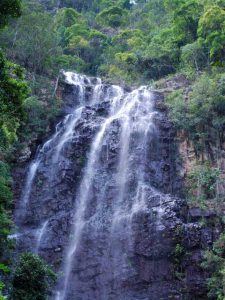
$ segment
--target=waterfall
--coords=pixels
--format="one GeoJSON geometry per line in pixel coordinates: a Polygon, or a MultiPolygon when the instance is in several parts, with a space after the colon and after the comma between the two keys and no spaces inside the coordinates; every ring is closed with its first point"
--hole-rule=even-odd
{"type": "MultiPolygon", "coordinates": [[[[66,78],[66,82],[78,88],[78,103],[74,103],[74,109],[73,113],[67,114],[64,118],[64,120],[60,122],[56,125],[56,129],[54,134],[37,152],[36,158],[32,161],[30,165],[28,170],[24,189],[21,196],[19,213],[16,217],[16,222],[19,226],[23,222],[26,217],[27,212],[31,195],[32,189],[36,176],[41,164],[44,160],[47,153],[50,152],[52,159],[52,164],[50,167],[49,173],[50,177],[54,177],[55,166],[60,160],[59,156],[65,145],[73,136],[76,123],[80,118],[83,109],[85,104],[84,93],[84,84],[91,84],[90,80],[88,77],[70,72],[65,73],[66,78]]],[[[35,230],[36,242],[36,246],[30,246],[34,252],[38,252],[42,238],[45,233],[49,220],[45,220],[42,225],[35,230]]],[[[24,235],[21,233],[17,233],[11,236],[19,236],[24,235]]],[[[97,91],[94,96],[97,97],[97,91]]]]}
{"type": "Polygon", "coordinates": [[[37,233],[37,240],[36,251],[34,252],[38,253],[39,252],[39,248],[42,240],[46,231],[48,225],[48,221],[45,221],[37,233]]]}
{"type": "MultiPolygon", "coordinates": [[[[95,298],[99,300],[124,299],[138,299],[126,293],[126,286],[131,286],[138,274],[137,268],[133,262],[137,238],[136,229],[144,213],[153,215],[149,205],[150,199],[160,197],[160,193],[151,185],[151,177],[148,172],[149,164],[149,156],[152,149],[152,143],[156,140],[158,135],[154,120],[159,113],[154,109],[154,97],[150,87],[145,86],[129,91],[118,86],[106,84],[98,78],[91,78],[70,72],[65,72],[65,82],[70,88],[74,103],[72,109],[56,127],[56,132],[38,151],[35,159],[30,165],[21,199],[21,206],[23,210],[23,219],[18,236],[19,241],[22,231],[23,245],[19,247],[24,249],[24,244],[31,244],[31,250],[43,256],[59,270],[61,275],[50,299],[59,300],[86,300],[95,298]],[[32,225],[32,233],[28,234],[29,221],[32,225]]],[[[157,203],[155,226],[163,227],[160,220],[162,211],[157,203]]]]}
{"type": "MultiPolygon", "coordinates": [[[[78,195],[75,201],[76,205],[72,230],[72,237],[66,255],[63,272],[64,275],[60,284],[61,291],[58,291],[56,298],[62,300],[71,299],[72,295],[67,296],[68,286],[73,264],[76,264],[76,253],[82,238],[82,234],[91,219],[86,220],[85,214],[89,203],[91,191],[95,178],[99,174],[96,171],[100,162],[100,157],[103,147],[106,142],[112,123],[116,121],[120,122],[121,129],[120,142],[120,148],[118,162],[117,180],[116,184],[118,187],[118,195],[113,206],[111,225],[113,227],[115,222],[120,222],[119,217],[123,214],[129,215],[134,213],[132,207],[129,207],[130,203],[126,204],[124,198],[125,196],[129,172],[131,171],[129,164],[129,158],[132,157],[132,152],[130,152],[130,142],[131,134],[138,134],[146,136],[146,132],[149,127],[153,126],[152,121],[152,102],[151,91],[146,87],[142,87],[128,94],[123,95],[120,88],[114,86],[115,93],[110,100],[111,107],[109,116],[103,122],[93,141],[89,155],[88,160],[83,176],[78,195]]],[[[102,86],[98,83],[94,89],[93,98],[93,102],[96,103],[96,92],[99,96],[99,92],[102,86]]],[[[99,212],[101,216],[101,208],[94,213],[98,217],[99,212]]],[[[144,206],[144,198],[142,194],[142,202],[144,206]]],[[[143,209],[140,205],[138,209],[143,209]]],[[[130,222],[129,217],[127,222],[130,222]]]]}

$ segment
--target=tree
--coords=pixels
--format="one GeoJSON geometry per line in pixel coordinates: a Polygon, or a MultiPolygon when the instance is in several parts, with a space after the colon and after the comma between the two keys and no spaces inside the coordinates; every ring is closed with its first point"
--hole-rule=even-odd
{"type": "Polygon", "coordinates": [[[67,28],[68,28],[77,23],[79,23],[83,22],[82,15],[75,10],[71,8],[62,8],[64,9],[60,9],[57,13],[55,21],[56,27],[58,29],[62,27],[67,28]]]}
{"type": "Polygon", "coordinates": [[[38,256],[31,253],[24,253],[21,257],[15,271],[12,283],[12,289],[11,300],[46,300],[48,295],[49,287],[54,283],[56,279],[56,275],[48,265],[38,256]]]}
{"type": "Polygon", "coordinates": [[[192,168],[190,172],[187,177],[186,184],[187,191],[188,195],[188,200],[195,201],[193,202],[197,205],[206,204],[207,200],[211,200],[212,201],[216,199],[217,195],[217,185],[220,179],[220,175],[221,175],[219,168],[216,168],[212,166],[209,162],[205,162],[207,163],[200,164],[192,168]]]}
{"type": "Polygon", "coordinates": [[[110,7],[111,6],[117,6],[122,8],[123,9],[129,9],[133,6],[132,5],[130,0],[94,0],[93,7],[96,11],[97,12],[98,12],[105,9],[110,7]]]}
{"type": "Polygon", "coordinates": [[[21,121],[24,117],[24,113],[22,107],[23,103],[27,96],[28,92],[28,88],[27,84],[24,79],[23,69],[21,67],[10,62],[6,59],[2,52],[0,52],[0,70],[1,68],[0,77],[0,134],[1,138],[0,145],[0,150],[6,150],[15,139],[16,137],[16,132],[19,126],[21,121]]]}
{"type": "Polygon", "coordinates": [[[50,69],[52,60],[51,59],[53,55],[59,54],[60,50],[58,46],[58,40],[56,32],[54,30],[54,22],[52,16],[48,13],[42,10],[38,9],[38,11],[30,11],[29,7],[26,7],[25,11],[21,17],[14,25],[9,27],[4,33],[5,45],[7,48],[8,54],[11,58],[31,71],[35,73],[48,73],[50,69]]]}
{"type": "Polygon", "coordinates": [[[207,51],[204,46],[203,46],[197,41],[194,42],[190,44],[187,44],[181,48],[181,65],[184,70],[191,72],[198,72],[206,67],[209,63],[208,58],[207,51]]]}
{"type": "Polygon", "coordinates": [[[7,25],[10,17],[15,18],[19,17],[21,14],[21,0],[1,0],[0,5],[0,28],[2,28],[7,25]]]}
{"type": "MultiPolygon", "coordinates": [[[[7,164],[0,161],[0,256],[3,254],[4,248],[6,245],[6,239],[8,234],[9,234],[11,223],[11,221],[9,217],[8,212],[10,208],[12,197],[11,184],[11,180],[9,168],[7,164]]],[[[1,267],[0,270],[1,272],[1,267]]]]}
{"type": "Polygon", "coordinates": [[[162,28],[155,33],[150,42],[147,46],[145,50],[144,56],[145,62],[148,62],[149,70],[149,77],[154,78],[159,78],[170,73],[175,72],[177,65],[178,67],[179,62],[180,50],[178,46],[175,38],[171,29],[172,28],[162,28]]]}
{"type": "Polygon", "coordinates": [[[211,274],[207,281],[208,289],[208,295],[209,299],[223,300],[225,297],[225,235],[221,234],[219,238],[215,243],[214,241],[213,248],[210,250],[206,251],[205,255],[204,256],[204,261],[202,264],[203,268],[205,269],[211,274]]]}
{"type": "Polygon", "coordinates": [[[225,109],[225,90],[223,86],[225,80],[223,75],[219,75],[212,78],[206,74],[202,74],[193,86],[193,91],[188,96],[188,101],[185,101],[182,91],[177,91],[171,94],[168,98],[168,105],[170,109],[170,116],[175,126],[179,129],[183,129],[193,143],[197,154],[201,153],[206,149],[210,151],[210,141],[216,144],[222,145],[224,141],[223,133],[225,122],[225,117],[224,113],[225,109]]]}
{"type": "MultiPolygon", "coordinates": [[[[57,57],[57,61],[61,61],[62,62],[67,60],[72,62],[71,58],[73,57],[73,65],[76,66],[76,70],[80,70],[87,73],[95,74],[101,58],[102,52],[106,44],[107,39],[106,35],[99,31],[94,29],[90,28],[82,15],[73,9],[69,8],[64,8],[58,11],[55,22],[55,27],[60,37],[60,45],[63,47],[64,53],[62,57],[57,57]],[[69,57],[66,60],[66,55],[69,57]]],[[[72,65],[69,67],[72,68],[72,65]]]]}
{"type": "MultiPolygon", "coordinates": [[[[1,49],[0,50],[0,156],[3,160],[6,152],[16,137],[16,132],[23,117],[22,105],[28,93],[28,87],[24,80],[23,69],[7,60],[1,49]]],[[[9,173],[9,169],[7,164],[0,160],[0,257],[2,258],[3,251],[8,250],[8,242],[7,237],[9,233],[11,225],[9,214],[12,196],[11,185],[11,179],[9,173]]],[[[0,4],[0,29],[4,28],[8,23],[9,19],[18,17],[21,13],[21,0],[2,0],[0,4]]],[[[9,271],[8,267],[1,263],[0,266],[0,279],[2,274],[10,272],[9,271]]],[[[0,280],[0,299],[5,300],[5,297],[1,294],[5,286],[4,283],[0,280]]]]}
{"type": "Polygon", "coordinates": [[[61,0],[61,7],[68,7],[73,8],[80,12],[90,10],[94,8],[93,1],[87,0],[75,0],[77,1],[69,0],[61,0]]]}
{"type": "Polygon", "coordinates": [[[127,10],[120,8],[122,7],[116,6],[112,6],[109,8],[105,9],[96,16],[96,20],[100,25],[104,26],[108,26],[113,28],[122,27],[127,24],[128,20],[128,14],[127,10]]]}
{"type": "Polygon", "coordinates": [[[213,63],[214,62],[218,61],[222,62],[225,56],[225,13],[224,9],[216,5],[214,5],[207,8],[205,12],[201,17],[199,23],[198,34],[200,43],[205,46],[209,49],[210,57],[213,63]]]}
{"type": "Polygon", "coordinates": [[[165,0],[165,6],[169,11],[172,17],[172,22],[174,34],[179,45],[182,46],[187,43],[193,42],[197,38],[197,34],[198,22],[203,8],[201,4],[196,0],[165,0]]]}

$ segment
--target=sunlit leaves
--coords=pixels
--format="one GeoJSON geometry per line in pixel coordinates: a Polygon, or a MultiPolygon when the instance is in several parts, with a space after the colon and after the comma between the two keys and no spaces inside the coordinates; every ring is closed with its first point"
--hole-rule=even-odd
{"type": "Polygon", "coordinates": [[[218,60],[222,60],[224,58],[225,52],[224,47],[225,49],[225,13],[224,9],[223,9],[218,6],[214,5],[209,7],[208,7],[205,12],[200,19],[199,23],[198,34],[200,39],[199,40],[202,44],[206,45],[209,49],[210,55],[212,61],[218,60]]]}

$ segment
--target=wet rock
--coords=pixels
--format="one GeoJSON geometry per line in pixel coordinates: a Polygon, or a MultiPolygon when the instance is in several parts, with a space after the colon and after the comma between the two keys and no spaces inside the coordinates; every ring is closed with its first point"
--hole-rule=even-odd
{"type": "Polygon", "coordinates": [[[30,159],[32,152],[31,154],[31,149],[28,147],[27,147],[21,151],[20,156],[19,156],[17,161],[19,162],[17,163],[22,163],[26,162],[30,159]]]}
{"type": "Polygon", "coordinates": [[[196,207],[194,208],[190,208],[189,213],[189,217],[191,221],[197,221],[201,219],[202,218],[208,218],[212,219],[216,217],[216,212],[209,210],[203,209],[196,207]]]}
{"type": "MultiPolygon", "coordinates": [[[[136,125],[131,129],[128,125],[124,133],[123,123],[127,116],[115,118],[99,137],[98,134],[110,112],[111,104],[107,92],[112,86],[104,84],[97,98],[101,99],[91,106],[95,85],[99,83],[99,79],[82,77],[81,83],[60,83],[64,102],[64,112],[72,115],[58,126],[58,130],[46,146],[41,146],[39,166],[32,182],[28,203],[21,206],[21,193],[26,186],[26,173],[28,168],[20,165],[15,171],[15,209],[16,221],[22,233],[17,242],[17,251],[33,250],[37,252],[59,272],[64,271],[65,259],[68,255],[68,250],[76,232],[82,225],[82,236],[77,235],[78,243],[74,242],[73,257],[71,261],[67,298],[64,300],[88,300],[94,298],[100,300],[166,300],[171,299],[190,300],[205,299],[206,294],[205,283],[206,276],[200,266],[204,250],[211,246],[216,236],[215,230],[209,225],[200,224],[199,220],[214,218],[214,213],[197,209],[188,209],[187,204],[180,197],[182,186],[182,180],[176,146],[174,130],[167,117],[167,111],[164,106],[164,94],[153,91],[154,123],[149,118],[142,131],[141,116],[145,123],[146,113],[140,116],[134,111],[130,122],[136,125]],[[177,245],[184,248],[184,255],[180,258],[179,267],[174,259],[177,245]],[[100,139],[101,147],[96,150],[93,164],[94,168],[89,168],[92,150],[100,139]],[[87,189],[88,195],[85,200],[85,210],[81,209],[82,218],[74,213],[84,205],[80,202],[87,189]],[[78,118],[74,120],[74,112],[83,102],[83,108],[78,118]],[[84,178],[91,178],[91,186],[87,181],[81,190],[81,183],[84,178]],[[131,130],[129,144],[126,149],[126,133],[131,130]],[[47,220],[47,224],[42,237],[39,233],[47,220]],[[181,265],[183,270],[180,279],[177,274],[181,265]],[[151,130],[144,136],[144,131],[148,125],[151,130]],[[121,153],[126,150],[128,155],[121,158],[121,153]],[[126,188],[121,188],[124,180],[126,188]]],[[[140,108],[146,111],[146,105],[140,108]]]]}

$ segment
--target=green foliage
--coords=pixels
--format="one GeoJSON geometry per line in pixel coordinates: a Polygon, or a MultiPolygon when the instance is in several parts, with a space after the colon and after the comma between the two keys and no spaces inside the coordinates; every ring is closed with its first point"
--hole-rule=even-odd
{"type": "Polygon", "coordinates": [[[81,14],[80,14],[75,10],[71,8],[63,8],[58,11],[55,18],[55,28],[58,34],[60,39],[59,41],[61,46],[63,47],[67,46],[71,37],[72,32],[71,27],[73,27],[73,30],[76,30],[73,26],[80,27],[78,26],[84,27],[85,25],[84,19],[83,19],[81,14]]]}
{"type": "MultiPolygon", "coordinates": [[[[2,36],[2,45],[6,48],[9,55],[30,70],[40,73],[57,73],[60,67],[67,66],[71,61],[71,69],[95,75],[99,74],[110,78],[131,82],[141,82],[159,78],[175,72],[179,69],[183,71],[192,78],[203,70],[209,71],[212,66],[223,66],[224,54],[224,0],[215,1],[209,0],[165,0],[137,1],[134,6],[127,0],[76,1],[68,0],[61,1],[60,6],[55,16],[48,14],[39,6],[30,0],[26,0],[25,12],[19,22],[14,22],[2,36]],[[124,63],[120,64],[118,57],[124,56],[128,54],[135,58],[135,64],[124,63]],[[35,23],[35,27],[29,25],[35,23]]],[[[57,2],[46,1],[39,1],[47,7],[57,7],[57,2]]]]}
{"type": "Polygon", "coordinates": [[[91,10],[95,8],[94,5],[94,1],[86,0],[75,0],[77,1],[71,0],[62,0],[61,3],[62,6],[64,7],[68,7],[73,8],[80,12],[88,10],[91,10]]]}
{"type": "Polygon", "coordinates": [[[6,300],[6,299],[2,294],[2,290],[4,289],[5,285],[1,280],[0,283],[0,300],[6,300]]]}
{"type": "Polygon", "coordinates": [[[128,15],[127,11],[117,6],[112,6],[109,8],[105,9],[97,15],[96,20],[100,25],[104,26],[108,26],[114,28],[121,27],[126,25],[128,20],[128,15]]]}
{"type": "MultiPolygon", "coordinates": [[[[0,258],[5,250],[9,247],[7,237],[10,231],[10,230],[12,223],[10,217],[10,212],[12,196],[11,185],[11,180],[9,168],[7,164],[1,161],[0,162],[0,258]]],[[[0,263],[0,279],[2,274],[3,275],[10,273],[9,267],[2,263],[0,263]]],[[[5,287],[4,283],[0,281],[0,298],[1,300],[5,299],[2,295],[2,291],[5,287]]]]}
{"type": "MultiPolygon", "coordinates": [[[[0,36],[1,51],[0,57],[0,157],[4,160],[9,150],[33,144],[49,130],[50,124],[57,115],[60,103],[55,94],[55,77],[62,68],[95,75],[101,75],[113,81],[139,84],[148,83],[155,79],[174,73],[178,70],[186,73],[192,78],[197,78],[192,91],[187,92],[179,91],[171,93],[167,100],[170,117],[177,129],[185,131],[194,146],[197,157],[214,147],[220,147],[224,142],[225,114],[225,84],[224,65],[225,23],[224,0],[137,0],[134,6],[127,0],[61,0],[59,9],[57,0],[24,0],[24,10],[21,18],[15,20],[21,13],[21,4],[19,0],[0,0],[0,28],[7,26],[0,36]],[[4,56],[2,51],[6,52],[9,59],[25,67],[30,88],[30,92],[24,79],[23,70],[19,66],[12,63],[4,56]],[[46,13],[44,6],[51,11],[46,13]]],[[[48,281],[54,276],[42,260],[31,254],[25,254],[18,265],[14,279],[12,299],[16,300],[47,299],[48,281]]],[[[217,195],[217,185],[220,175],[219,168],[203,163],[192,169],[187,181],[190,197],[200,202],[214,199],[217,195]]],[[[8,165],[4,162],[0,162],[0,254],[7,245],[7,235],[11,226],[10,215],[12,192],[8,165]]],[[[215,276],[209,284],[211,294],[221,300],[223,296],[224,265],[220,254],[216,254],[215,262],[221,263],[221,270],[212,260],[215,276]]],[[[184,255],[181,243],[176,245],[174,254],[175,264],[179,264],[184,255]]],[[[0,264],[0,271],[4,273],[5,267],[0,264]]],[[[177,269],[180,277],[183,270],[177,269]]],[[[4,285],[0,283],[0,291],[4,285]]]]}
{"type": "Polygon", "coordinates": [[[94,3],[94,7],[96,7],[96,10],[99,6],[100,10],[104,10],[105,8],[109,8],[111,6],[117,6],[123,8],[129,9],[133,6],[131,5],[129,0],[95,0],[93,1],[94,3]]]}
{"type": "MultiPolygon", "coordinates": [[[[0,160],[0,256],[1,256],[5,246],[7,245],[7,235],[9,234],[11,223],[9,216],[9,211],[11,203],[12,198],[11,183],[11,179],[8,165],[0,160]]],[[[0,271],[4,271],[3,267],[4,266],[0,264],[0,271]]]]}
{"type": "Polygon", "coordinates": [[[50,67],[51,68],[52,57],[62,52],[58,45],[58,38],[56,33],[54,30],[54,20],[50,14],[40,9],[34,10],[28,6],[26,6],[22,16],[10,26],[2,34],[3,45],[6,49],[8,54],[11,59],[15,60],[29,70],[38,73],[51,73],[50,67]]]}
{"type": "Polygon", "coordinates": [[[204,45],[209,48],[210,57],[213,62],[218,61],[222,62],[225,54],[224,50],[225,38],[225,13],[224,8],[214,5],[206,8],[205,12],[200,18],[198,31],[199,39],[200,43],[204,45]]]}
{"type": "Polygon", "coordinates": [[[12,289],[11,300],[46,300],[48,295],[48,291],[51,285],[55,282],[56,278],[56,274],[52,270],[40,257],[31,253],[24,253],[21,257],[19,262],[15,270],[15,271],[12,283],[12,289]]]}
{"type": "Polygon", "coordinates": [[[187,254],[184,247],[183,246],[181,242],[182,241],[176,241],[178,242],[175,246],[173,253],[172,251],[172,256],[171,258],[173,262],[174,270],[174,274],[177,280],[183,280],[184,276],[183,263],[187,254]]]}
{"type": "Polygon", "coordinates": [[[30,82],[31,93],[32,95],[25,100],[22,108],[25,113],[25,118],[22,123],[18,131],[18,141],[13,145],[15,149],[19,148],[20,149],[27,145],[32,143],[41,138],[50,130],[50,125],[55,119],[58,115],[61,103],[61,102],[54,93],[55,87],[55,83],[49,79],[45,77],[36,75],[30,82]]]}
{"type": "Polygon", "coordinates": [[[9,267],[5,265],[0,263],[0,272],[7,273],[11,272],[10,271],[9,267]]]}
{"type": "Polygon", "coordinates": [[[184,247],[180,244],[176,244],[176,246],[174,252],[174,259],[175,263],[179,265],[180,264],[182,260],[184,255],[185,255],[185,251],[184,247]]]}
{"type": "MultiPolygon", "coordinates": [[[[9,248],[7,237],[10,231],[11,223],[10,213],[12,196],[10,172],[8,164],[1,160],[5,159],[5,154],[13,142],[16,138],[16,133],[21,121],[24,117],[24,113],[22,107],[23,104],[28,92],[28,87],[24,79],[23,69],[19,66],[7,60],[1,49],[0,50],[0,260],[4,251],[9,248]]],[[[0,4],[0,29],[6,26],[11,18],[17,18],[21,13],[21,0],[2,0],[0,4]]],[[[9,268],[4,264],[0,262],[0,277],[1,279],[3,274],[9,273],[9,268]]],[[[0,280],[0,300],[4,300],[7,298],[2,295],[5,284],[0,280]]]]}
{"type": "Polygon", "coordinates": [[[64,54],[56,57],[55,64],[58,66],[57,62],[59,61],[63,62],[67,65],[66,61],[71,62],[71,66],[69,66],[70,69],[74,68],[78,71],[89,73],[96,73],[96,67],[100,64],[100,60],[104,47],[105,47],[107,38],[105,34],[95,29],[90,28],[85,20],[83,16],[73,9],[69,8],[64,8],[59,10],[56,16],[55,23],[55,27],[57,32],[60,39],[59,43],[63,48],[64,54]]]}
{"type": "Polygon", "coordinates": [[[184,70],[191,73],[196,74],[194,73],[198,72],[203,69],[206,65],[207,57],[207,53],[206,49],[202,46],[200,45],[198,41],[196,41],[190,44],[187,44],[181,48],[181,65],[183,69],[184,70]]]}
{"type": "Polygon", "coordinates": [[[200,5],[199,1],[193,0],[165,0],[165,4],[166,8],[170,11],[172,18],[172,27],[177,41],[181,46],[187,43],[194,41],[197,37],[197,33],[198,23],[201,13],[202,9],[202,5],[200,5]]]}
{"type": "Polygon", "coordinates": [[[89,33],[88,27],[86,25],[82,24],[74,24],[69,28],[65,30],[65,41],[69,49],[74,49],[75,51],[75,53],[79,54],[80,49],[88,47],[89,43],[88,39],[89,33]],[[78,52],[76,52],[76,49],[78,49],[78,52]]]}
{"type": "Polygon", "coordinates": [[[144,52],[145,46],[146,46],[143,33],[139,30],[130,30],[126,29],[128,30],[123,30],[113,37],[111,41],[110,46],[107,46],[104,53],[104,57],[107,62],[106,64],[101,66],[101,70],[103,74],[108,74],[112,78],[116,78],[120,80],[124,80],[128,82],[132,82],[137,79],[140,75],[137,71],[137,67],[141,60],[139,59],[144,52]]]}
{"type": "Polygon", "coordinates": [[[1,189],[0,198],[0,205],[6,207],[4,208],[8,208],[8,205],[12,197],[12,194],[10,190],[10,181],[11,183],[10,173],[8,165],[0,161],[0,191],[1,189]]]}
{"type": "Polygon", "coordinates": [[[123,64],[127,65],[128,68],[131,65],[135,64],[137,62],[137,58],[134,53],[126,52],[122,53],[116,53],[115,58],[117,62],[123,64]]]}
{"type": "Polygon", "coordinates": [[[213,140],[217,143],[223,143],[223,129],[225,122],[224,107],[225,109],[225,92],[223,86],[224,78],[223,74],[219,74],[212,78],[204,74],[198,78],[198,79],[193,86],[193,91],[188,96],[188,101],[183,95],[182,91],[177,91],[170,94],[167,100],[167,103],[170,110],[170,116],[173,122],[178,129],[183,130],[188,134],[189,139],[193,141],[196,152],[201,152],[209,146],[209,141],[213,140]]]}
{"type": "Polygon", "coordinates": [[[16,138],[16,132],[19,126],[21,120],[24,116],[24,113],[22,107],[23,104],[28,92],[28,87],[24,79],[23,69],[19,66],[12,63],[7,60],[0,50],[0,70],[1,68],[0,77],[0,138],[1,136],[0,145],[0,151],[5,151],[16,138]]]}
{"type": "Polygon", "coordinates": [[[57,68],[62,69],[71,70],[75,70],[80,73],[82,73],[85,69],[86,64],[85,63],[82,59],[76,56],[67,54],[69,55],[62,54],[54,57],[54,65],[57,65],[57,68]]]}
{"type": "Polygon", "coordinates": [[[152,38],[145,51],[145,56],[144,56],[149,63],[148,64],[150,68],[150,78],[159,78],[164,75],[174,72],[179,64],[179,49],[177,46],[172,30],[169,28],[163,28],[156,33],[152,38]]]}
{"type": "Polygon", "coordinates": [[[19,17],[21,14],[21,1],[19,0],[1,0],[0,5],[0,28],[1,28],[7,25],[10,17],[15,18],[19,17]]]}
{"type": "MultiPolygon", "coordinates": [[[[4,264],[0,263],[0,278],[2,274],[3,275],[10,273],[10,271],[9,267],[4,264]]],[[[0,279],[0,300],[6,300],[6,297],[3,296],[2,293],[5,287],[5,285],[0,279]]]]}
{"type": "Polygon", "coordinates": [[[68,28],[77,23],[80,23],[82,20],[82,15],[80,14],[75,10],[71,8],[62,8],[64,9],[60,9],[57,13],[55,21],[57,28],[64,27],[64,28],[68,28]]]}
{"type": "Polygon", "coordinates": [[[183,91],[181,90],[177,90],[168,95],[167,100],[167,105],[169,108],[169,112],[170,118],[173,123],[176,127],[178,129],[182,129],[188,132],[191,130],[189,130],[190,126],[188,112],[187,108],[187,104],[184,100],[183,91]]]}
{"type": "MultiPolygon", "coordinates": [[[[66,0],[61,1],[60,6],[55,16],[46,13],[40,5],[34,4],[30,0],[26,0],[25,12],[19,22],[14,22],[2,36],[2,44],[6,49],[11,58],[15,59],[27,68],[38,73],[57,73],[60,67],[67,67],[71,61],[71,69],[95,75],[99,74],[103,76],[132,83],[138,81],[142,82],[160,78],[181,69],[192,78],[203,70],[209,71],[212,66],[222,66],[224,58],[224,4],[222,0],[215,1],[209,0],[165,0],[137,1],[134,6],[127,0],[76,1],[66,0]],[[119,58],[128,54],[135,58],[135,63],[121,63],[119,58]],[[35,27],[29,25],[35,23],[35,27]]],[[[58,6],[45,1],[40,1],[47,7],[58,6]]]]}
{"type": "Polygon", "coordinates": [[[192,168],[191,172],[188,175],[186,182],[188,194],[188,199],[198,204],[204,203],[207,200],[212,200],[216,198],[217,188],[218,181],[220,180],[220,176],[221,172],[220,172],[219,168],[212,167],[209,163],[203,163],[205,164],[198,165],[192,168]]]}
{"type": "Polygon", "coordinates": [[[210,278],[208,280],[208,291],[209,289],[208,295],[209,299],[223,300],[225,297],[225,234],[221,234],[220,238],[214,243],[213,248],[212,250],[208,250],[205,254],[205,260],[202,265],[210,274],[212,274],[210,278]]]}

